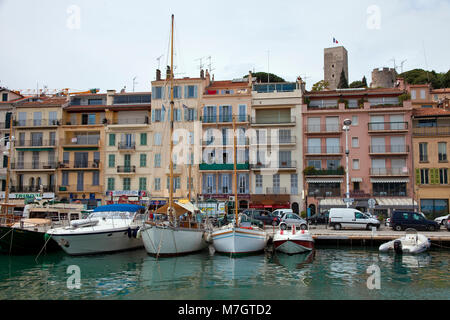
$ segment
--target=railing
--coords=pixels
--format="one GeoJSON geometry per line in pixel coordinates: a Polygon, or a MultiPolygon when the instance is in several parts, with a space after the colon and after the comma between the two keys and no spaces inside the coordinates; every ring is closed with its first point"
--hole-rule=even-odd
{"type": "Polygon", "coordinates": [[[257,91],[259,93],[271,93],[276,91],[277,92],[292,92],[296,90],[297,88],[297,83],[269,83],[267,84],[257,84],[253,85],[253,91],[257,91]]]}
{"type": "Polygon", "coordinates": [[[135,148],[135,142],[119,142],[118,145],[118,149],[121,150],[134,150],[135,148]]]}
{"type": "Polygon", "coordinates": [[[78,161],[74,162],[60,162],[59,164],[59,168],[68,169],[96,169],[100,168],[100,161],[78,161]]]}
{"type": "Polygon", "coordinates": [[[41,139],[37,140],[16,140],[16,147],[30,147],[49,146],[56,146],[56,140],[44,140],[41,139]]]}
{"type": "Polygon", "coordinates": [[[111,122],[110,124],[108,120],[108,124],[117,125],[126,125],[145,124],[150,124],[148,115],[146,117],[134,119],[118,119],[111,122]]]}
{"type": "MultiPolygon", "coordinates": [[[[224,141],[220,138],[217,140],[203,140],[202,143],[203,146],[233,146],[234,144],[233,138],[227,139],[224,141]]],[[[247,138],[237,138],[236,145],[239,146],[245,146],[249,145],[250,139],[246,137],[247,138]]]]}
{"type": "Polygon", "coordinates": [[[342,131],[342,126],[341,126],[338,124],[332,124],[334,125],[326,124],[321,124],[319,125],[307,125],[307,133],[341,133],[342,131]]]}
{"type": "Polygon", "coordinates": [[[371,145],[369,148],[369,153],[373,154],[377,154],[396,153],[405,153],[409,152],[409,145],[371,145]]]}
{"type": "MultiPolygon", "coordinates": [[[[201,116],[200,117],[200,121],[203,123],[229,123],[233,122],[233,115],[225,115],[207,116],[203,115],[201,116]]],[[[250,116],[246,115],[236,115],[238,116],[234,116],[236,120],[236,122],[250,122],[250,116]]]]}
{"type": "Polygon", "coordinates": [[[371,198],[371,194],[366,193],[363,191],[353,191],[351,192],[350,193],[350,198],[371,198]]]}
{"type": "Polygon", "coordinates": [[[307,109],[310,110],[334,110],[339,109],[339,106],[337,105],[332,105],[316,106],[312,106],[308,105],[307,109]]]}
{"type": "MultiPolygon", "coordinates": [[[[39,186],[19,186],[17,187],[13,186],[10,188],[10,192],[39,192],[41,191],[41,187],[39,186]]],[[[42,192],[55,192],[56,187],[54,186],[43,186],[42,188],[42,192]]]]}
{"type": "Polygon", "coordinates": [[[386,104],[371,104],[370,107],[371,108],[375,109],[380,108],[394,108],[394,107],[396,108],[403,107],[403,104],[397,104],[399,103],[392,104],[388,104],[388,103],[386,104]]]}
{"type": "Polygon", "coordinates": [[[449,136],[450,134],[450,126],[439,126],[437,127],[414,127],[413,130],[413,136],[449,136]]]}
{"type": "MultiPolygon", "coordinates": [[[[208,170],[209,171],[216,171],[218,170],[225,171],[223,170],[230,171],[234,170],[234,164],[209,164],[203,163],[199,165],[199,170],[204,171],[208,170]]],[[[237,170],[249,170],[249,163],[237,163],[236,166],[237,170]]]]}
{"type": "Polygon", "coordinates": [[[251,167],[254,169],[259,169],[268,168],[279,169],[296,168],[297,166],[297,161],[278,161],[278,163],[273,163],[271,162],[267,163],[257,162],[256,164],[252,164],[251,167]]]}
{"type": "Polygon", "coordinates": [[[57,126],[61,124],[61,120],[53,119],[27,119],[25,120],[18,120],[15,122],[15,126],[18,127],[30,127],[49,126],[57,126]]]}
{"type": "Polygon", "coordinates": [[[343,169],[331,170],[325,169],[327,170],[323,170],[307,171],[305,169],[304,175],[307,176],[338,176],[345,175],[345,170],[343,169]]]}
{"type": "Polygon", "coordinates": [[[25,163],[19,162],[17,163],[11,163],[11,169],[16,170],[39,170],[52,169],[56,169],[57,165],[56,162],[37,162],[25,163]]]}
{"type": "Polygon", "coordinates": [[[251,120],[251,124],[262,125],[267,125],[286,124],[295,124],[296,122],[296,117],[294,116],[292,117],[284,118],[278,118],[256,117],[252,117],[251,120]]]}
{"type": "Polygon", "coordinates": [[[368,124],[368,130],[371,131],[398,131],[407,130],[408,128],[408,122],[372,122],[368,124]]]}
{"type": "Polygon", "coordinates": [[[136,166],[117,166],[117,173],[135,173],[136,171],[136,166]]]}
{"type": "Polygon", "coordinates": [[[69,145],[73,146],[82,145],[82,146],[89,145],[93,145],[98,146],[99,144],[100,139],[98,136],[86,137],[82,136],[80,137],[76,137],[64,139],[61,140],[61,144],[64,145],[69,145]]]}
{"type": "Polygon", "coordinates": [[[296,136],[291,136],[283,137],[279,136],[277,140],[273,141],[268,137],[264,139],[263,138],[257,139],[259,138],[252,138],[251,140],[251,144],[254,145],[260,146],[277,145],[296,144],[296,136]]]}
{"type": "Polygon", "coordinates": [[[310,146],[305,148],[305,154],[311,155],[318,154],[342,154],[343,152],[343,147],[339,146],[314,146],[310,146]]]}
{"type": "Polygon", "coordinates": [[[267,187],[266,190],[266,194],[273,195],[284,195],[289,194],[287,188],[285,187],[267,187]]]}
{"type": "Polygon", "coordinates": [[[328,191],[308,191],[308,196],[313,197],[319,197],[323,198],[332,197],[341,197],[341,191],[337,189],[328,189],[328,191]]]}
{"type": "Polygon", "coordinates": [[[407,176],[409,175],[409,171],[407,167],[403,168],[371,168],[370,170],[370,174],[373,176],[403,176],[403,175],[407,176]]]}

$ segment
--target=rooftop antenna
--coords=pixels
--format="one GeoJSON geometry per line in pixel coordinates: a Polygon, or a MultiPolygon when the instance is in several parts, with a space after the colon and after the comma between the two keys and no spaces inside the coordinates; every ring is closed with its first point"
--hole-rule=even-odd
{"type": "Polygon", "coordinates": [[[394,63],[394,69],[396,72],[397,68],[396,62],[395,58],[393,58],[388,61],[393,61],[394,63]]]}
{"type": "Polygon", "coordinates": [[[195,61],[199,61],[199,67],[200,71],[203,69],[204,65],[202,62],[205,57],[201,57],[201,58],[195,60],[195,61]]]}
{"type": "Polygon", "coordinates": [[[428,83],[430,83],[430,79],[428,69],[428,65],[427,60],[425,47],[424,40],[422,41],[424,54],[426,68],[427,70],[427,75],[428,83]]]}
{"type": "Polygon", "coordinates": [[[267,83],[271,82],[270,81],[270,71],[269,73],[270,67],[269,69],[270,65],[270,52],[269,50],[267,51],[268,57],[268,67],[267,78],[268,76],[267,83]]]}
{"type": "Polygon", "coordinates": [[[211,56],[208,57],[209,62],[208,67],[209,67],[209,71],[212,75],[212,71],[216,69],[213,69],[212,67],[211,56]]]}
{"type": "Polygon", "coordinates": [[[403,73],[403,67],[404,63],[408,60],[406,59],[402,61],[401,64],[401,73],[403,73]]]}
{"type": "Polygon", "coordinates": [[[138,84],[135,80],[137,77],[136,75],[133,79],[133,92],[135,92],[135,85],[138,84]]]}

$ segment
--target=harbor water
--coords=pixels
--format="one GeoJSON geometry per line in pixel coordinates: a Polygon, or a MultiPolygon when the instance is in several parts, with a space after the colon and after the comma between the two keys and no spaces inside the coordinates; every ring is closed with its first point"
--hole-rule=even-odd
{"type": "Polygon", "coordinates": [[[183,257],[154,259],[143,250],[104,255],[72,257],[61,252],[42,256],[36,261],[34,256],[0,256],[0,299],[49,299],[53,300],[68,299],[146,299],[235,300],[258,299],[283,300],[334,299],[450,299],[450,251],[437,249],[415,256],[405,255],[381,254],[374,248],[354,248],[317,248],[314,253],[290,256],[282,254],[264,254],[232,258],[226,255],[212,254],[208,251],[183,257]],[[80,271],[80,288],[69,288],[71,273],[69,266],[78,266],[80,271]],[[371,265],[379,268],[379,288],[369,288],[368,280],[374,274],[369,272],[371,265]]]}

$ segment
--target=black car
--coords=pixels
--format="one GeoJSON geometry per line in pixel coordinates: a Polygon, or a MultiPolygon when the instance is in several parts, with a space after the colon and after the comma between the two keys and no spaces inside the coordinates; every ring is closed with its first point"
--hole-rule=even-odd
{"type": "Polygon", "coordinates": [[[399,211],[395,210],[392,215],[390,223],[391,227],[396,231],[400,231],[404,230],[408,228],[412,228],[418,230],[425,230],[432,231],[439,230],[440,227],[438,223],[432,220],[427,220],[424,215],[418,212],[404,211],[399,211]]]}
{"type": "Polygon", "coordinates": [[[308,218],[307,219],[308,223],[313,224],[327,224],[328,222],[329,214],[328,210],[327,212],[319,213],[317,213],[308,218]]]}
{"type": "Polygon", "coordinates": [[[253,209],[255,210],[248,209],[243,212],[243,213],[252,218],[260,221],[264,223],[264,225],[269,225],[278,226],[280,222],[281,219],[277,216],[270,212],[265,210],[261,210],[253,209]]]}

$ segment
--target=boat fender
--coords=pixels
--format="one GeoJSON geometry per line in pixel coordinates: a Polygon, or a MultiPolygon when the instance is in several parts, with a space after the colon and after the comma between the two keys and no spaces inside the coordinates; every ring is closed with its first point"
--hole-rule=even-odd
{"type": "Polygon", "coordinates": [[[128,234],[128,238],[131,238],[132,236],[132,232],[131,228],[128,228],[127,233],[128,234]]]}
{"type": "Polygon", "coordinates": [[[133,238],[137,238],[138,229],[134,229],[132,233],[133,238]]]}
{"type": "Polygon", "coordinates": [[[141,239],[141,231],[142,230],[138,229],[137,228],[136,239],[141,239]]]}
{"type": "Polygon", "coordinates": [[[403,252],[402,248],[402,244],[400,240],[396,240],[395,242],[394,240],[394,249],[395,253],[400,254],[404,253],[403,252]]]}

